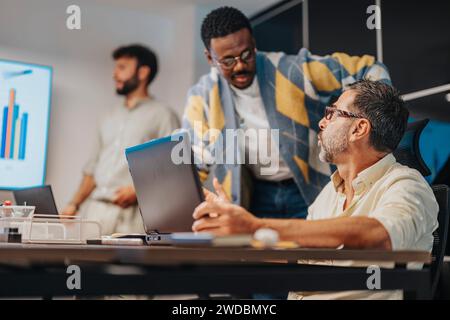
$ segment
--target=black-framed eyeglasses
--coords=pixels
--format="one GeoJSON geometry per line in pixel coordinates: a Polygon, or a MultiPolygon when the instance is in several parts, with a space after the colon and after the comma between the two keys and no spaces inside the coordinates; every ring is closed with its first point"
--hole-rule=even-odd
{"type": "Polygon", "coordinates": [[[366,118],[363,115],[354,113],[339,109],[335,106],[327,106],[325,109],[325,111],[324,116],[326,120],[331,120],[333,117],[335,113],[336,113],[338,117],[353,118],[366,118]]]}
{"type": "Polygon", "coordinates": [[[256,49],[252,48],[254,49],[248,49],[243,51],[239,56],[233,57],[227,57],[220,60],[218,60],[213,56],[214,61],[224,69],[229,70],[233,68],[234,68],[237,63],[238,59],[247,64],[255,59],[256,53],[256,49]]]}

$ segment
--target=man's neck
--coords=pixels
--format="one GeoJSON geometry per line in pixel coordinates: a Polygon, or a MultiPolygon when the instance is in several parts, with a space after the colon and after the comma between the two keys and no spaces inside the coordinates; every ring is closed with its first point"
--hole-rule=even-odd
{"type": "Polygon", "coordinates": [[[352,155],[346,155],[346,160],[336,164],[340,176],[344,181],[344,192],[347,196],[347,200],[351,200],[354,194],[354,190],[352,184],[353,180],[357,177],[359,173],[370,167],[376,163],[383,158],[387,154],[377,152],[373,152],[367,151],[352,155]]]}
{"type": "Polygon", "coordinates": [[[145,89],[139,89],[139,88],[134,91],[128,94],[126,97],[125,101],[125,105],[128,109],[132,109],[136,107],[139,102],[150,97],[148,91],[145,89]]]}

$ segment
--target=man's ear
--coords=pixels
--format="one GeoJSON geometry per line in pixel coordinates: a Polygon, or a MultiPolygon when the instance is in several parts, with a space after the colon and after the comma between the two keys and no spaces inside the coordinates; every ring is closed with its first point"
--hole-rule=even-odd
{"type": "Polygon", "coordinates": [[[207,59],[208,63],[212,66],[213,64],[213,60],[211,55],[208,49],[205,48],[204,51],[205,56],[207,59]]]}
{"type": "Polygon", "coordinates": [[[372,128],[370,122],[366,119],[357,119],[357,121],[354,121],[353,125],[351,127],[351,135],[349,140],[352,142],[363,139],[364,138],[369,136],[372,128]]]}
{"type": "Polygon", "coordinates": [[[140,66],[138,70],[138,77],[140,81],[144,81],[150,77],[151,73],[151,68],[148,66],[140,66]]]}

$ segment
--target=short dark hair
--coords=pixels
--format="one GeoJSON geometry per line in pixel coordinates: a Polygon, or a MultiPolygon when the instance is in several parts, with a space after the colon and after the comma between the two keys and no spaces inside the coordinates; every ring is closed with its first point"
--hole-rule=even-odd
{"type": "Polygon", "coordinates": [[[138,68],[142,66],[148,66],[151,70],[149,77],[147,81],[147,86],[153,81],[157,74],[158,70],[158,60],[156,54],[149,48],[139,44],[131,44],[133,45],[122,46],[113,51],[112,57],[115,60],[119,59],[123,57],[132,58],[137,58],[137,64],[138,68]]]}
{"type": "Polygon", "coordinates": [[[396,149],[403,136],[406,129],[409,113],[402,98],[397,90],[393,87],[380,81],[361,80],[350,85],[349,90],[355,90],[356,94],[353,105],[357,112],[363,115],[370,121],[372,128],[370,135],[370,142],[375,149],[382,152],[391,152],[396,149]]]}
{"type": "Polygon", "coordinates": [[[249,30],[252,35],[252,28],[249,20],[242,12],[237,9],[232,7],[225,6],[219,8],[212,11],[207,15],[203,21],[201,28],[201,34],[202,40],[206,48],[209,50],[210,48],[211,39],[215,38],[224,37],[245,28],[249,30]]]}

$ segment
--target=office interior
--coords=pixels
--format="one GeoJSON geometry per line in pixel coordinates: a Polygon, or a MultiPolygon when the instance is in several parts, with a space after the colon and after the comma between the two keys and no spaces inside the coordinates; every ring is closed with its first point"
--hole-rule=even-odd
{"type": "MultiPolygon", "coordinates": [[[[150,87],[151,95],[166,103],[181,122],[185,109],[188,90],[211,68],[203,53],[205,49],[200,34],[202,21],[210,11],[223,6],[236,7],[250,19],[258,51],[279,52],[295,55],[304,47],[313,54],[323,56],[337,52],[344,52],[354,56],[370,55],[387,67],[393,84],[400,92],[410,113],[409,123],[429,119],[415,141],[421,162],[428,170],[425,179],[429,185],[450,185],[450,12],[449,1],[434,0],[427,2],[411,1],[363,0],[173,0],[79,0],[75,2],[67,0],[2,0],[0,4],[0,61],[28,64],[48,68],[51,72],[48,114],[41,150],[43,168],[37,169],[44,177],[39,183],[32,182],[28,187],[51,185],[57,209],[61,211],[70,201],[81,182],[83,169],[95,144],[99,121],[112,107],[123,104],[123,98],[115,93],[112,71],[115,65],[110,53],[118,47],[129,44],[138,43],[152,48],[158,56],[159,70],[156,78],[150,87]],[[80,29],[68,29],[69,7],[75,4],[81,9],[80,29]],[[375,11],[367,11],[372,5],[381,8],[381,29],[368,29],[367,20],[375,11]]],[[[15,152],[9,153],[11,159],[0,158],[0,201],[14,200],[14,190],[27,186],[25,177],[22,187],[8,186],[10,174],[21,159],[21,145],[34,140],[22,141],[17,130],[15,152]]],[[[428,299],[448,299],[450,295],[450,252],[447,238],[441,238],[445,253],[439,256],[439,277],[432,294],[422,296],[428,299]]],[[[0,111],[6,110],[10,93],[0,79],[0,111]]],[[[25,111],[17,109],[18,125],[32,129],[34,114],[30,113],[24,125],[25,111]]],[[[1,266],[9,259],[3,244],[0,248],[1,266]]],[[[40,292],[31,290],[25,296],[41,296],[40,292]]],[[[5,287],[0,285],[3,297],[8,297],[5,287]]],[[[20,298],[21,293],[13,290],[10,295],[20,298]]],[[[20,101],[21,90],[16,90],[16,101],[20,101]]],[[[134,294],[131,288],[124,290],[124,294],[134,294]]],[[[192,253],[200,260],[202,251],[192,253]]],[[[53,296],[65,296],[60,289],[53,296]]],[[[40,248],[46,252],[51,255],[51,249],[40,248]]],[[[447,190],[447,207],[444,211],[449,215],[447,190]]],[[[201,298],[212,298],[203,292],[201,298]]],[[[239,295],[230,294],[233,299],[239,299],[239,295]]],[[[120,249],[123,254],[128,248],[124,246],[120,249]]],[[[221,288],[228,288],[222,279],[221,288]]],[[[174,294],[186,293],[174,289],[174,294]]],[[[166,297],[171,294],[161,291],[166,297]]],[[[449,226],[439,225],[445,230],[449,226]]]]}

